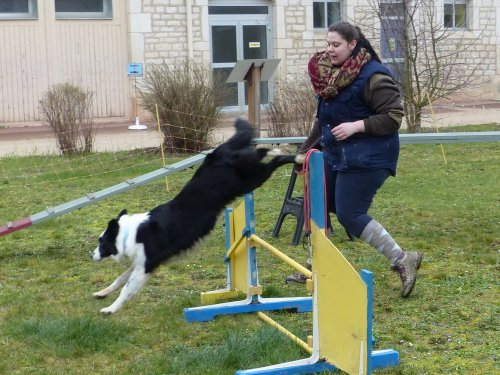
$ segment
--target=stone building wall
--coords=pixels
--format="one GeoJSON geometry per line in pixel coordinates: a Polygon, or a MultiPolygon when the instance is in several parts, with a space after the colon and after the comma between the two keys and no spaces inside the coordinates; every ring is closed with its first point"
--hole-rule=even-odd
{"type": "MultiPolygon", "coordinates": [[[[146,64],[165,62],[174,64],[180,60],[189,57],[198,62],[210,63],[208,19],[208,0],[191,0],[191,17],[192,42],[190,46],[188,39],[188,13],[186,6],[189,0],[129,0],[130,8],[130,34],[132,59],[146,64]]],[[[313,28],[312,0],[271,0],[273,19],[273,58],[282,59],[275,76],[282,77],[305,73],[308,59],[312,53],[325,48],[326,30],[318,30],[313,28]]],[[[474,1],[474,19],[473,26],[479,28],[480,32],[465,32],[457,35],[456,39],[450,38],[450,48],[454,48],[454,40],[472,44],[464,63],[465,73],[477,65],[479,69],[477,75],[478,90],[471,87],[471,93],[467,92],[465,96],[475,95],[479,99],[500,97],[500,76],[500,65],[498,57],[500,38],[500,27],[494,22],[499,18],[500,6],[493,0],[474,1]]],[[[346,0],[342,6],[343,18],[359,24],[376,49],[379,47],[378,22],[367,0],[346,0]]]]}
{"type": "MultiPolygon", "coordinates": [[[[496,48],[498,43],[496,35],[495,14],[494,2],[490,0],[481,1],[481,8],[478,7],[479,2],[475,2],[476,7],[470,15],[469,26],[468,30],[452,30],[450,35],[446,37],[446,41],[439,44],[438,53],[446,53],[449,57],[449,65],[453,65],[454,74],[451,76],[458,81],[463,77],[471,76],[470,82],[465,88],[456,92],[451,96],[455,100],[472,100],[491,99],[495,97],[494,87],[493,82],[496,75],[500,73],[496,68],[497,58],[496,48]]],[[[446,58],[441,61],[446,63],[446,58]]]]}

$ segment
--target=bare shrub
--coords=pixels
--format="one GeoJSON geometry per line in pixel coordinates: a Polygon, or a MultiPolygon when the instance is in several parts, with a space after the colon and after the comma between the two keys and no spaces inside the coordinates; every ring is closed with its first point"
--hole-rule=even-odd
{"type": "Polygon", "coordinates": [[[209,67],[186,60],[178,64],[170,65],[163,63],[149,66],[143,82],[140,87],[140,94],[143,107],[156,116],[156,103],[158,107],[160,125],[164,139],[164,147],[169,152],[175,153],[198,152],[209,147],[210,136],[217,125],[224,102],[228,96],[228,90],[222,76],[213,73],[209,67]]]}
{"type": "Polygon", "coordinates": [[[40,102],[42,113],[55,135],[60,152],[64,156],[86,155],[91,152],[95,138],[95,128],[92,115],[92,109],[93,93],[89,91],[85,91],[79,87],[71,83],[63,83],[51,86],[47,92],[45,92],[40,102]]]}
{"type": "Polygon", "coordinates": [[[269,130],[268,135],[271,137],[308,136],[314,118],[317,105],[316,97],[307,76],[295,76],[291,79],[277,80],[275,87],[275,94],[274,99],[270,104],[267,111],[269,124],[268,125],[269,130]]]}

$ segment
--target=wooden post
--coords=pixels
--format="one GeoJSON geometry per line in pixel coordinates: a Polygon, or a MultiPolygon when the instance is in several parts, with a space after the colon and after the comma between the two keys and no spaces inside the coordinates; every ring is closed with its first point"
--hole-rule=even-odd
{"type": "Polygon", "coordinates": [[[251,124],[253,124],[255,132],[255,136],[258,138],[260,137],[261,127],[261,119],[260,112],[261,98],[260,94],[261,76],[262,63],[253,63],[246,76],[245,79],[248,83],[248,119],[251,124]]]}
{"type": "Polygon", "coordinates": [[[268,83],[280,60],[278,59],[248,59],[246,60],[239,60],[234,67],[226,81],[228,83],[239,82],[246,81],[248,86],[247,98],[248,106],[248,120],[254,127],[256,137],[261,137],[261,116],[260,112],[261,98],[261,80],[268,83]]]}

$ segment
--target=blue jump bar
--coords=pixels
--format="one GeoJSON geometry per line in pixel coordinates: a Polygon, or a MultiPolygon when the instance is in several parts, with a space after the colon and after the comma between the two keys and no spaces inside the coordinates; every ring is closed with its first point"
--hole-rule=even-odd
{"type": "Polygon", "coordinates": [[[245,313],[254,313],[260,311],[287,310],[295,310],[299,313],[312,311],[312,297],[294,297],[292,298],[260,298],[258,302],[252,302],[247,300],[210,305],[184,309],[184,317],[187,322],[199,322],[210,321],[219,315],[223,315],[245,313]]]}

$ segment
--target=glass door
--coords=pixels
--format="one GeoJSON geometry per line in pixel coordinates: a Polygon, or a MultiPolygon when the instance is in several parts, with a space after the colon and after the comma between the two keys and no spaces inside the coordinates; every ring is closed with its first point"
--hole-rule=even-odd
{"type": "MultiPolygon", "coordinates": [[[[243,35],[243,59],[267,59],[267,25],[242,25],[243,35]]],[[[261,104],[268,104],[268,82],[261,82],[260,91],[261,104]]],[[[248,104],[248,86],[246,81],[244,82],[245,90],[245,98],[244,105],[248,104]]]]}
{"type": "MultiPolygon", "coordinates": [[[[238,58],[237,27],[238,27],[238,23],[230,24],[226,24],[220,25],[212,25],[211,28],[212,54],[212,67],[214,74],[220,74],[224,77],[224,81],[229,76],[238,58]]],[[[225,106],[239,106],[238,83],[227,83],[230,89],[230,98],[226,101],[225,106]]]]}
{"type": "MultiPolygon", "coordinates": [[[[222,75],[227,78],[238,60],[249,59],[267,59],[269,47],[268,22],[264,21],[236,20],[234,21],[223,20],[219,21],[212,21],[210,24],[211,38],[212,66],[214,72],[222,75]]],[[[240,82],[238,83],[227,83],[230,89],[232,94],[226,103],[226,107],[238,107],[241,111],[247,104],[247,82],[240,82]]],[[[269,91],[268,82],[261,82],[261,104],[267,104],[269,99],[269,91]]]]}
{"type": "Polygon", "coordinates": [[[381,60],[388,67],[396,81],[401,85],[404,72],[404,49],[403,45],[404,41],[404,16],[405,8],[401,0],[397,0],[393,2],[385,2],[380,4],[381,23],[380,38],[381,60]]]}

